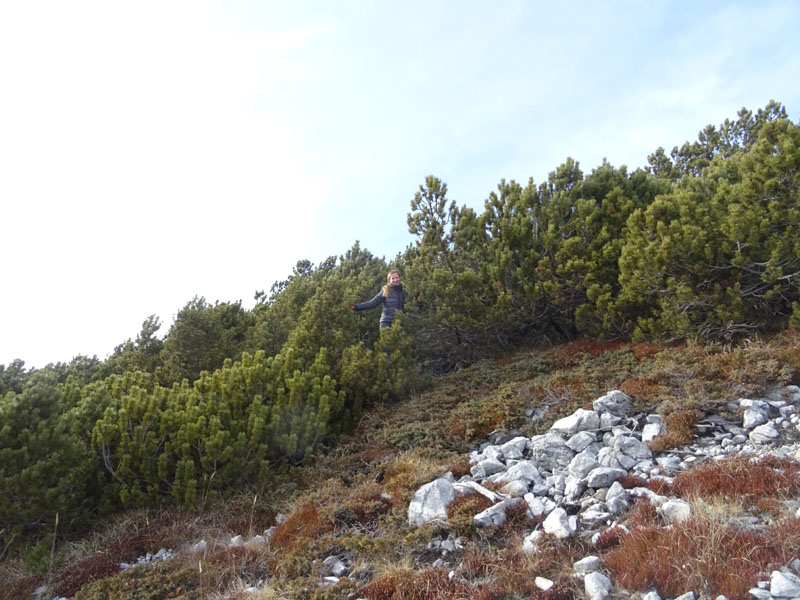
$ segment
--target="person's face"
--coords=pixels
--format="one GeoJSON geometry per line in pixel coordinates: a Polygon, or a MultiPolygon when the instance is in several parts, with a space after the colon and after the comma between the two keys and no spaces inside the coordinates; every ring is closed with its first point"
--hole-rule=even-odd
{"type": "Polygon", "coordinates": [[[399,274],[395,272],[394,272],[389,275],[389,283],[392,284],[398,284],[400,283],[401,279],[399,274]]]}

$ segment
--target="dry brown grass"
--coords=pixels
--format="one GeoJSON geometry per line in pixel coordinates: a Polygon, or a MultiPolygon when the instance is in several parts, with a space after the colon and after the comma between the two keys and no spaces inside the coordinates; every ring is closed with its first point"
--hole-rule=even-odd
{"type": "Polygon", "coordinates": [[[751,456],[741,455],[728,458],[718,462],[701,465],[689,471],[680,473],[675,479],[672,486],[673,493],[684,498],[699,496],[706,498],[720,497],[727,498],[738,498],[748,503],[752,507],[768,499],[781,500],[797,495],[800,490],[799,465],[795,462],[768,456],[757,459],[751,456]]]}
{"type": "Polygon", "coordinates": [[[655,588],[661,596],[675,597],[690,589],[711,596],[722,594],[733,600],[744,600],[749,597],[748,591],[771,565],[786,564],[795,557],[800,540],[800,520],[793,518],[773,525],[763,531],[736,529],[714,520],[694,518],[676,527],[659,527],[653,526],[634,529],[620,540],[620,545],[606,554],[604,560],[618,584],[630,590],[643,591],[655,588]]]}
{"type": "Polygon", "coordinates": [[[400,454],[382,464],[384,475],[382,485],[387,492],[405,502],[409,501],[417,489],[422,485],[438,477],[448,463],[444,459],[432,457],[424,448],[420,448],[400,454]]]}
{"type": "Polygon", "coordinates": [[[0,600],[17,600],[30,597],[36,588],[40,586],[44,580],[43,575],[26,573],[24,570],[12,568],[8,565],[4,565],[5,568],[0,569],[0,600]]]}
{"type": "Polygon", "coordinates": [[[330,523],[324,522],[320,515],[319,507],[314,502],[307,502],[293,512],[281,523],[277,526],[270,539],[271,549],[291,551],[300,540],[312,540],[323,534],[332,531],[330,523]]]}
{"type": "Polygon", "coordinates": [[[404,569],[398,569],[378,577],[361,588],[357,596],[372,600],[461,600],[467,598],[477,598],[481,600],[492,598],[494,595],[486,595],[486,590],[479,586],[474,588],[457,579],[450,579],[446,570],[429,568],[418,572],[404,569]]]}
{"type": "Polygon", "coordinates": [[[618,388],[636,401],[657,404],[659,400],[666,391],[666,386],[652,379],[642,378],[631,378],[625,380],[618,388]]]}
{"type": "Polygon", "coordinates": [[[770,566],[787,564],[796,557],[800,542],[800,518],[779,516],[783,501],[800,493],[799,464],[769,456],[756,459],[746,456],[736,456],[717,462],[700,465],[676,476],[670,492],[693,502],[693,518],[679,525],[666,526],[647,498],[639,500],[628,515],[627,522],[631,532],[627,535],[607,532],[600,547],[608,549],[604,560],[619,585],[629,589],[643,591],[654,588],[663,596],[677,596],[690,589],[711,596],[722,594],[733,600],[749,598],[748,591],[770,566]],[[768,508],[780,518],[761,528],[743,529],[736,519],[748,510],[768,508]]]}
{"type": "Polygon", "coordinates": [[[502,598],[519,596],[544,600],[569,599],[581,596],[572,577],[572,566],[575,560],[584,556],[585,547],[545,539],[537,554],[527,554],[521,548],[521,537],[518,537],[515,544],[511,544],[506,548],[495,550],[491,548],[471,548],[465,552],[456,575],[474,584],[491,584],[502,598]],[[546,592],[536,587],[534,579],[538,576],[547,577],[558,584],[546,592]]]}
{"type": "Polygon", "coordinates": [[[690,444],[694,438],[693,426],[699,422],[704,416],[698,411],[693,409],[679,410],[665,416],[664,420],[667,426],[667,430],[665,434],[651,441],[648,445],[652,452],[660,452],[681,447],[690,444]]]}

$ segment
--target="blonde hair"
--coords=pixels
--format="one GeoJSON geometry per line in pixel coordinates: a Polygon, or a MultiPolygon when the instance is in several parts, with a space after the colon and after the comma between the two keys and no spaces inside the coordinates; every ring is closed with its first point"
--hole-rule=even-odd
{"type": "Polygon", "coordinates": [[[390,271],[387,275],[387,284],[383,286],[382,291],[384,298],[388,298],[390,293],[390,285],[389,283],[392,275],[397,274],[402,279],[400,272],[396,269],[390,271]]]}

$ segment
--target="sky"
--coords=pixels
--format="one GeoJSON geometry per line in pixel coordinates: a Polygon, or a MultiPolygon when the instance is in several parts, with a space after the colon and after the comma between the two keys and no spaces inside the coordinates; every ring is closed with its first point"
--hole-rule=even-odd
{"type": "Polygon", "coordinates": [[[70,0],[0,1],[0,365],[21,358],[28,369],[87,355],[105,359],[119,343],[135,338],[147,316],[158,315],[165,336],[177,312],[195,296],[252,307],[255,292],[289,276],[298,260],[322,261],[345,253],[354,243],[390,260],[414,241],[405,222],[411,199],[429,174],[448,183],[448,198],[480,210],[501,179],[540,183],[570,156],[587,175],[605,159],[614,166],[644,167],[651,152],[695,140],[701,128],[735,118],[742,107],[755,111],[774,99],[782,103],[793,121],[800,121],[800,3],[793,1],[581,1],[559,3],[531,0],[282,1],[260,0],[70,0]]]}

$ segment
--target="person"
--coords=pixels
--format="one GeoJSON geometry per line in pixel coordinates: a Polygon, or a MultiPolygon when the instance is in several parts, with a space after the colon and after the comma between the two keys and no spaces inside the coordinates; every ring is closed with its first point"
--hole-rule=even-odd
{"type": "Polygon", "coordinates": [[[404,309],[405,301],[405,293],[402,286],[400,273],[396,270],[391,270],[387,276],[387,284],[379,291],[377,295],[370,300],[362,303],[355,304],[351,304],[350,308],[356,311],[368,310],[376,307],[382,303],[383,307],[379,323],[379,328],[381,331],[386,328],[391,326],[394,320],[396,311],[404,309]]]}

